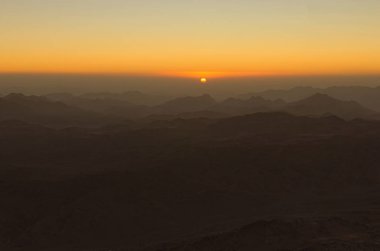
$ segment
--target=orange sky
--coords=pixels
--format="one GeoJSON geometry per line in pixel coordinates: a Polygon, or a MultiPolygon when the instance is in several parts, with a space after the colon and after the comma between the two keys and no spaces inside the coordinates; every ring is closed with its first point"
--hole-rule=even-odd
{"type": "Polygon", "coordinates": [[[88,73],[160,75],[191,77],[254,76],[277,75],[380,74],[380,17],[380,2],[376,0],[345,0],[296,0],[292,1],[276,0],[261,1],[257,0],[242,0],[234,1],[220,0],[184,1],[164,0],[160,1],[146,0],[137,1],[107,0],[4,0],[0,9],[0,28],[2,35],[0,42],[0,73],[88,73]]]}

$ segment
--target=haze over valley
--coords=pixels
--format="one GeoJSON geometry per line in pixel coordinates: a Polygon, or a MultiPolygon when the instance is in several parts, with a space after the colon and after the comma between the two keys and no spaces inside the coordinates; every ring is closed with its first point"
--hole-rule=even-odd
{"type": "Polygon", "coordinates": [[[376,251],[380,249],[380,0],[135,0],[0,0],[0,251],[376,251]]]}
{"type": "MultiPolygon", "coordinates": [[[[380,133],[379,111],[375,103],[371,109],[349,98],[361,100],[362,96],[349,96],[351,90],[363,90],[373,94],[374,88],[361,87],[297,88],[285,90],[271,90],[217,100],[209,94],[173,98],[133,91],[118,93],[89,93],[81,94],[59,93],[36,96],[14,93],[0,97],[0,128],[2,208],[1,250],[223,250],[227,247],[237,250],[277,250],[281,249],[302,250],[328,248],[336,250],[376,250],[378,246],[378,214],[377,199],[379,171],[377,167],[380,133]],[[306,94],[306,98],[293,101],[292,97],[306,94]],[[325,93],[344,98],[339,100],[325,93]]],[[[367,101],[376,97],[369,95],[367,101]]]]}

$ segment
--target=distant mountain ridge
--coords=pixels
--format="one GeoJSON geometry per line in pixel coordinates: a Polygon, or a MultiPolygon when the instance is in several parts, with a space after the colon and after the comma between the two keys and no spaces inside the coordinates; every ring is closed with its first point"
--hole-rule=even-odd
{"type": "Polygon", "coordinates": [[[336,86],[332,87],[325,88],[307,87],[296,87],[289,89],[279,89],[269,90],[258,92],[254,92],[238,96],[241,98],[246,99],[252,96],[259,96],[271,100],[282,99],[288,102],[294,102],[308,97],[317,93],[325,94],[337,99],[348,101],[352,100],[357,102],[368,108],[376,111],[380,111],[380,86],[376,87],[354,86],[336,86]]]}
{"type": "Polygon", "coordinates": [[[21,94],[14,93],[0,98],[0,120],[20,120],[28,122],[60,126],[77,125],[91,125],[101,123],[106,121],[106,117],[92,112],[86,111],[76,107],[70,106],[64,103],[56,101],[52,101],[47,98],[38,96],[28,96],[21,94]]]}
{"type": "Polygon", "coordinates": [[[96,92],[92,93],[87,93],[76,95],[69,93],[53,93],[45,95],[48,98],[52,100],[65,102],[84,102],[84,100],[93,100],[114,101],[125,102],[130,104],[137,105],[145,105],[154,106],[169,100],[169,97],[151,94],[147,94],[137,91],[125,91],[127,92],[118,93],[104,92],[100,93],[96,92]]]}
{"type": "Polygon", "coordinates": [[[33,96],[28,96],[21,94],[10,94],[0,98],[0,120],[6,120],[13,119],[49,125],[91,125],[108,124],[125,119],[141,120],[152,119],[168,120],[180,118],[184,119],[201,118],[218,118],[269,112],[285,112],[296,115],[317,117],[331,115],[350,120],[358,118],[371,119],[379,119],[380,115],[356,102],[340,100],[325,94],[318,93],[294,102],[287,102],[281,99],[270,100],[259,96],[253,96],[246,99],[230,98],[220,101],[215,100],[212,96],[206,94],[198,96],[179,97],[154,106],[140,105],[133,104],[125,100],[108,98],[108,94],[100,94],[88,95],[92,98],[68,98],[66,94],[56,94],[55,99],[64,101],[54,101],[47,97],[33,96]]]}
{"type": "Polygon", "coordinates": [[[209,95],[207,94],[203,94],[205,95],[194,97],[183,97],[174,99],[164,103],[156,107],[157,110],[165,113],[175,113],[194,112],[211,109],[210,108],[217,104],[217,101],[209,95]]]}
{"type": "Polygon", "coordinates": [[[299,115],[317,116],[334,115],[345,119],[366,118],[372,118],[376,113],[364,107],[358,103],[353,101],[344,101],[333,98],[325,94],[321,94],[317,93],[299,101],[288,103],[281,99],[271,100],[258,96],[253,96],[247,99],[230,98],[220,102],[218,102],[209,95],[205,95],[196,97],[187,97],[174,99],[154,108],[153,109],[153,113],[172,114],[178,114],[191,112],[195,112],[210,111],[227,114],[231,116],[249,114],[260,112],[272,112],[281,111],[299,115]]]}
{"type": "Polygon", "coordinates": [[[237,250],[247,251],[256,250],[320,250],[342,244],[342,248],[333,250],[377,250],[379,239],[379,176],[380,122],[359,120],[348,121],[332,116],[315,117],[294,115],[284,112],[265,112],[219,119],[189,119],[159,120],[97,128],[52,128],[11,120],[0,122],[1,190],[2,200],[0,233],[0,250],[134,250],[148,246],[154,250],[203,251],[237,250]],[[155,249],[157,243],[174,243],[174,246],[159,246],[155,249]],[[342,219],[352,213],[354,221],[342,219]],[[363,242],[369,249],[363,249],[357,241],[363,242]],[[272,217],[279,220],[265,220],[272,217]],[[332,217],[337,213],[340,218],[332,217]]]}
{"type": "Polygon", "coordinates": [[[317,93],[309,97],[302,100],[290,103],[286,106],[285,111],[295,114],[304,115],[312,115],[321,116],[325,114],[332,114],[340,117],[346,119],[364,118],[369,117],[375,114],[375,112],[363,107],[358,103],[354,101],[343,101],[336,99],[324,94],[317,93]]]}

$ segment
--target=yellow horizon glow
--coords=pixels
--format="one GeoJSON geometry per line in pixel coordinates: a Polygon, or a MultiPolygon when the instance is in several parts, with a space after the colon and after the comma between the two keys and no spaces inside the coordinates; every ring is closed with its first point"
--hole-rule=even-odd
{"type": "Polygon", "coordinates": [[[0,73],[63,74],[118,74],[196,78],[217,78],[263,76],[348,75],[380,75],[380,34],[378,13],[380,2],[372,0],[359,1],[353,0],[329,0],[262,1],[256,0],[244,1],[239,4],[224,0],[185,1],[153,0],[132,1],[110,0],[75,1],[29,0],[3,0],[0,16],[0,28],[2,35],[0,42],[0,73]]]}
{"type": "Polygon", "coordinates": [[[100,70],[96,69],[90,70],[84,70],[76,69],[68,70],[66,69],[62,70],[50,69],[52,70],[40,69],[31,69],[29,68],[25,70],[20,69],[0,70],[0,74],[5,75],[9,74],[44,75],[117,75],[141,76],[185,78],[201,79],[203,75],[206,79],[211,78],[215,79],[222,78],[232,78],[267,77],[279,77],[302,76],[369,76],[373,75],[376,76],[380,75],[380,71],[375,70],[371,71],[360,71],[356,70],[344,71],[335,71],[331,70],[327,71],[292,71],[284,72],[286,71],[268,72],[232,72],[224,71],[226,72],[203,71],[185,71],[171,72],[165,71],[161,72],[153,71],[142,71],[138,72],[136,71],[100,70]]]}
{"type": "MultiPolygon", "coordinates": [[[[215,53],[207,53],[206,49],[184,51],[180,54],[159,51],[160,44],[150,49],[150,53],[138,53],[134,55],[128,55],[129,50],[123,52],[121,48],[116,49],[110,45],[106,47],[107,53],[100,53],[99,49],[93,48],[84,49],[85,45],[77,44],[79,52],[73,53],[70,48],[48,48],[38,49],[37,45],[29,44],[29,48],[25,48],[21,51],[16,46],[3,52],[0,59],[0,73],[54,73],[69,74],[73,73],[84,74],[119,74],[167,76],[193,78],[199,78],[205,76],[211,78],[259,76],[318,75],[365,75],[380,74],[380,47],[373,48],[372,42],[367,44],[363,43],[359,50],[354,48],[338,48],[339,44],[332,44],[326,48],[317,44],[288,49],[271,45],[259,45],[261,49],[256,51],[254,47],[243,48],[241,52],[231,53],[227,55],[219,55],[215,53]]],[[[221,47],[221,51],[226,49],[221,47]]]]}

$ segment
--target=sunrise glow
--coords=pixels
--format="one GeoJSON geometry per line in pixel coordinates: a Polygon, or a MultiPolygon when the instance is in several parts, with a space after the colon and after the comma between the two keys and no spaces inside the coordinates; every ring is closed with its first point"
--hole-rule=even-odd
{"type": "Polygon", "coordinates": [[[201,78],[200,81],[202,84],[206,84],[208,80],[206,79],[208,78],[201,78]]]}
{"type": "Polygon", "coordinates": [[[343,2],[335,0],[309,1],[243,1],[237,4],[232,1],[156,1],[148,0],[140,1],[102,0],[86,1],[6,0],[1,3],[0,14],[0,28],[2,32],[2,38],[0,42],[0,73],[69,73],[104,74],[157,75],[179,77],[200,78],[204,76],[216,78],[231,77],[288,75],[371,74],[380,74],[380,36],[379,1],[362,1],[348,0],[343,2]]]}

